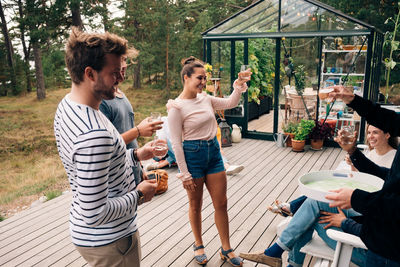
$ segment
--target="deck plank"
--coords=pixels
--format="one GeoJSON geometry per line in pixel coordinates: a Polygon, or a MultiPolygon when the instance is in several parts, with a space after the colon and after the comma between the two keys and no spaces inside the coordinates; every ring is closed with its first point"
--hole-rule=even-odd
{"type": "MultiPolygon", "coordinates": [[[[337,148],[324,148],[320,151],[313,151],[307,148],[304,153],[295,153],[289,148],[278,148],[275,143],[261,140],[242,139],[242,141],[224,149],[225,155],[231,164],[240,164],[246,166],[241,173],[228,177],[228,186],[227,191],[231,241],[231,245],[238,253],[263,249],[276,240],[275,227],[283,218],[267,211],[266,207],[276,199],[288,201],[300,196],[296,179],[307,172],[335,168],[344,157],[345,152],[337,148]]],[[[71,192],[22,212],[0,223],[0,266],[88,266],[76,250],[69,235],[68,217],[71,192]]],[[[142,248],[142,266],[199,266],[193,262],[193,237],[188,219],[188,200],[180,181],[176,178],[177,168],[169,168],[168,192],[154,197],[152,201],[140,206],[138,212],[138,222],[142,248]]],[[[214,211],[210,196],[204,187],[202,218],[203,241],[210,261],[209,266],[230,266],[219,258],[220,241],[214,222],[214,211]]],[[[259,266],[246,260],[244,266],[259,266]]],[[[312,262],[312,258],[307,257],[305,264],[312,262]]]]}

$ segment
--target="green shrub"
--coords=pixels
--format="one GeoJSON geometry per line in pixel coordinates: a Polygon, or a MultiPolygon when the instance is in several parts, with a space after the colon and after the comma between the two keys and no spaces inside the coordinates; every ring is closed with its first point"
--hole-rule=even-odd
{"type": "Polygon", "coordinates": [[[299,123],[298,122],[290,121],[288,122],[287,123],[282,125],[282,128],[283,132],[288,133],[295,133],[299,123]]]}
{"type": "Polygon", "coordinates": [[[47,197],[47,201],[55,198],[61,195],[62,193],[62,192],[57,190],[55,191],[49,191],[44,195],[47,197]]]}
{"type": "Polygon", "coordinates": [[[309,134],[315,126],[315,124],[314,120],[308,120],[302,119],[297,128],[295,132],[295,135],[294,140],[306,140],[309,134]]]}

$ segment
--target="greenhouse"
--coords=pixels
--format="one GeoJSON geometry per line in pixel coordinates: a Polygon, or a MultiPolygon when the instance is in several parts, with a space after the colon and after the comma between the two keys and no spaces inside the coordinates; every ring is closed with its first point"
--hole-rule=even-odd
{"type": "Polygon", "coordinates": [[[238,107],[220,114],[225,117],[229,124],[236,124],[241,126],[244,137],[273,140],[274,134],[285,131],[284,127],[292,120],[311,119],[323,120],[334,126],[340,123],[353,123],[359,127],[360,140],[364,139],[364,121],[340,100],[331,103],[321,95],[327,86],[339,84],[350,87],[355,93],[376,102],[378,96],[382,50],[384,35],[372,26],[349,16],[325,4],[311,0],[260,0],[202,33],[204,49],[204,61],[211,65],[208,70],[211,77],[206,89],[215,95],[223,96],[229,95],[233,82],[241,68],[251,67],[253,73],[248,92],[244,95],[238,107]]]}

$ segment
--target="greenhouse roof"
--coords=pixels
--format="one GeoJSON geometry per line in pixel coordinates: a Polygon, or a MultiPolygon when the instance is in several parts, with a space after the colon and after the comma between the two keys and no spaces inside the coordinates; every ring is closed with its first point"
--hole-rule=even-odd
{"type": "Polygon", "coordinates": [[[313,0],[260,0],[237,13],[206,31],[202,34],[204,39],[238,39],[242,38],[277,37],[304,37],[327,36],[334,36],[367,35],[376,30],[373,26],[351,17],[323,3],[313,0]]]}

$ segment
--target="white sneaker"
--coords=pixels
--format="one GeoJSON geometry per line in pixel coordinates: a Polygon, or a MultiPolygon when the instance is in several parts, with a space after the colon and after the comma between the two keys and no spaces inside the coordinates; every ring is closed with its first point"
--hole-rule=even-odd
{"type": "Polygon", "coordinates": [[[236,174],[240,172],[244,169],[244,166],[240,165],[232,165],[226,170],[226,174],[229,175],[231,175],[236,174]]]}
{"type": "Polygon", "coordinates": [[[147,171],[156,170],[158,166],[158,163],[157,162],[154,162],[147,164],[144,169],[146,170],[144,171],[147,171]]]}

